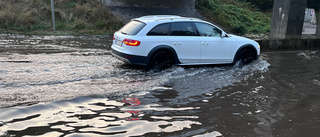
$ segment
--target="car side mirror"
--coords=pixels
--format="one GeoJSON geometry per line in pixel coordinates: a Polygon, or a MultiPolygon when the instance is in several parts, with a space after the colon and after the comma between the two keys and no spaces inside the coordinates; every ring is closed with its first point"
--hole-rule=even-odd
{"type": "Polygon", "coordinates": [[[222,38],[226,37],[226,33],[224,32],[221,33],[221,38],[222,38]]]}

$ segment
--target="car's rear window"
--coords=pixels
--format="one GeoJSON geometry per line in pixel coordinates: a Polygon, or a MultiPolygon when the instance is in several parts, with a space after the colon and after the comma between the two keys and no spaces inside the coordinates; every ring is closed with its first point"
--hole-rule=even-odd
{"type": "Polygon", "coordinates": [[[146,25],[145,23],[134,20],[132,21],[131,21],[128,23],[118,31],[120,31],[120,33],[127,35],[135,35],[145,27],[143,26],[147,26],[146,25]]]}

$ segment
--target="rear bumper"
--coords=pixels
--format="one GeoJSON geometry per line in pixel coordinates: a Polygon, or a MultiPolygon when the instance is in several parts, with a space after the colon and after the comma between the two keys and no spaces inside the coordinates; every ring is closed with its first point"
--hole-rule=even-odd
{"type": "Polygon", "coordinates": [[[147,66],[148,65],[148,61],[147,57],[134,55],[126,54],[119,52],[113,49],[112,48],[111,52],[113,56],[121,60],[126,63],[130,64],[139,65],[147,66]]]}

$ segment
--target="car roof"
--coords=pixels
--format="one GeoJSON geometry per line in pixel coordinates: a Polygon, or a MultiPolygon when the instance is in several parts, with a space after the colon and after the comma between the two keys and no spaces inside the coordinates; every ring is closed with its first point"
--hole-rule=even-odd
{"type": "Polygon", "coordinates": [[[138,18],[132,19],[135,20],[136,20],[147,23],[150,22],[163,21],[167,22],[178,21],[203,21],[203,20],[196,18],[187,17],[183,17],[175,15],[151,15],[149,16],[145,16],[138,18]]]}

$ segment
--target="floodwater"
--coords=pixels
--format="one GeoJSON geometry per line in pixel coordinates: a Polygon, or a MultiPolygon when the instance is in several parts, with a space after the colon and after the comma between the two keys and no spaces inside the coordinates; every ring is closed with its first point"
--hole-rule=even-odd
{"type": "Polygon", "coordinates": [[[275,52],[263,53],[257,61],[242,67],[224,65],[220,66],[174,67],[158,73],[126,65],[111,56],[110,49],[112,36],[37,36],[11,35],[1,34],[0,42],[0,136],[33,136],[42,137],[55,136],[68,137],[91,136],[163,136],[228,137],[253,136],[274,137],[278,136],[299,137],[303,136],[316,137],[320,135],[320,51],[307,51],[275,52]]]}

